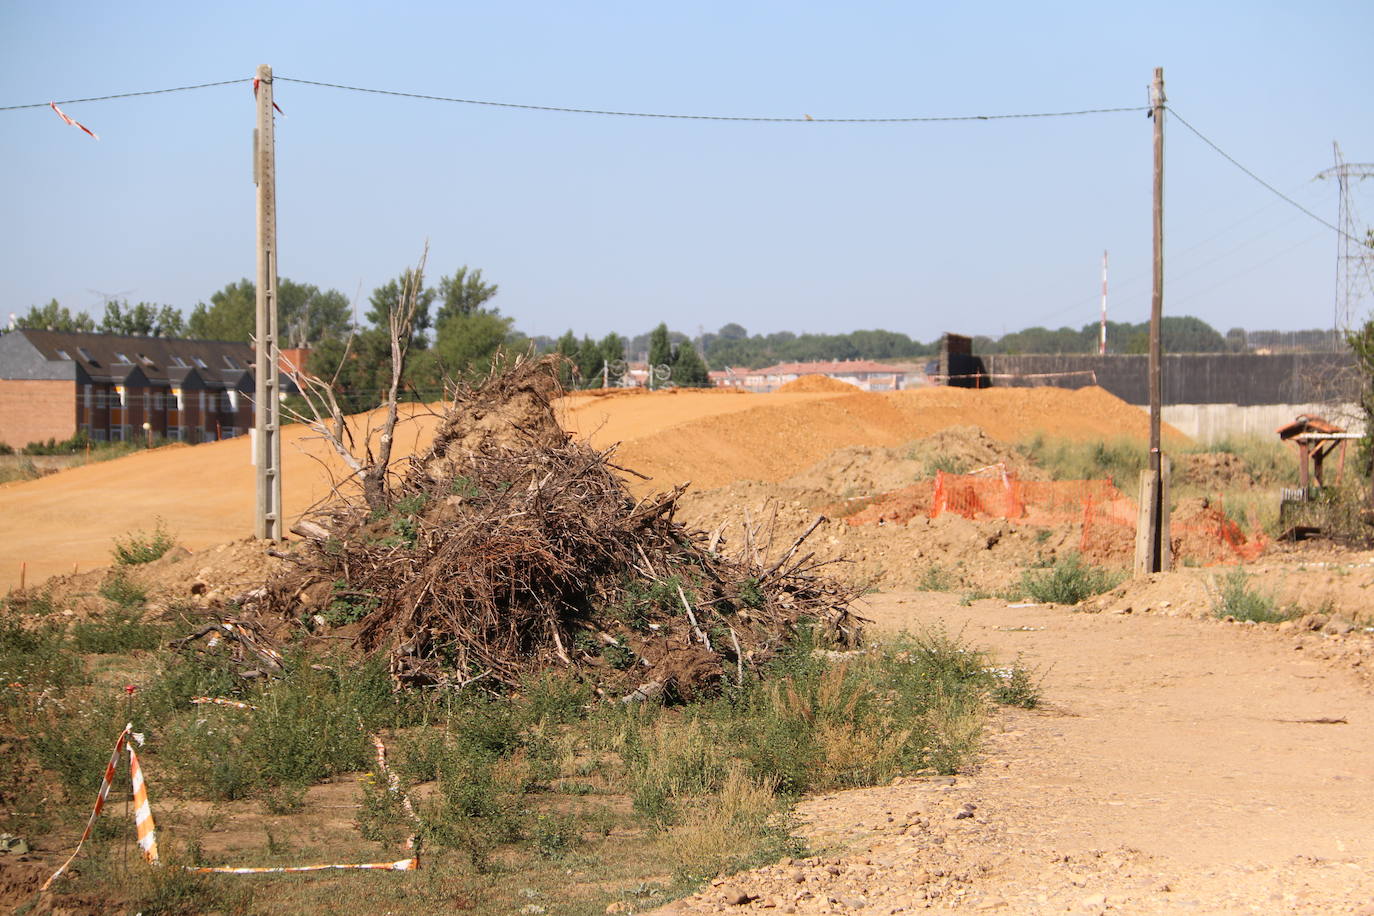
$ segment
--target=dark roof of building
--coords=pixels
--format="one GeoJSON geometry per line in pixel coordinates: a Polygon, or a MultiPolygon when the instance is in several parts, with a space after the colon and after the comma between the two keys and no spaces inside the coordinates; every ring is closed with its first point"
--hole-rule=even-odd
{"type": "MultiPolygon", "coordinates": [[[[72,362],[93,382],[120,383],[139,374],[155,387],[189,384],[195,387],[238,388],[251,373],[254,363],[254,351],[250,345],[237,342],[147,337],[26,329],[18,329],[10,333],[21,335],[50,363],[72,362]]],[[[0,366],[0,376],[19,377],[5,373],[0,366]]]]}

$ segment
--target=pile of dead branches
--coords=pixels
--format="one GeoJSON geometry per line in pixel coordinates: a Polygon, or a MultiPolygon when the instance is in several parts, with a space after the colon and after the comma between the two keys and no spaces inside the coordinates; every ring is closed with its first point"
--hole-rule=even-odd
{"type": "Polygon", "coordinates": [[[430,449],[393,473],[384,505],[344,500],[319,510],[295,530],[309,537],[308,546],[294,552],[295,565],[267,588],[261,608],[318,629],[352,633],[367,652],[385,652],[397,682],[414,685],[517,685],[533,671],[559,665],[584,673],[609,695],[637,698],[665,695],[685,697],[743,677],[791,641],[801,626],[818,626],[841,645],[855,643],[859,620],[847,610],[857,591],[821,574],[802,538],[771,551],[762,532],[728,553],[718,537],[687,529],[673,519],[682,487],[641,500],[632,497],[608,451],[571,440],[558,424],[551,401],[558,395],[554,361],[522,358],[476,387],[458,390],[430,449]],[[359,619],[341,619],[340,607],[359,619]]]}

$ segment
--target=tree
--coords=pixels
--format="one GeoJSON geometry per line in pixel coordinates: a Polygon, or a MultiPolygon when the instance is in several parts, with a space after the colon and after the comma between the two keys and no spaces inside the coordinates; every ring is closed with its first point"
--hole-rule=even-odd
{"type": "Polygon", "coordinates": [[[453,313],[439,325],[434,351],[437,365],[448,378],[474,379],[485,375],[489,368],[491,360],[498,350],[512,342],[512,318],[502,316],[495,310],[480,309],[469,314],[453,313]]]}
{"type": "Polygon", "coordinates": [[[255,333],[256,317],[256,290],[254,281],[246,279],[231,283],[211,296],[209,306],[202,302],[194,307],[186,324],[186,332],[191,338],[245,342],[250,342],[255,333]]]}
{"type": "Polygon", "coordinates": [[[46,306],[32,306],[27,314],[16,319],[16,327],[20,328],[69,332],[91,332],[95,330],[95,323],[89,315],[81,311],[74,315],[54,298],[46,306]]]}
{"type": "Polygon", "coordinates": [[[627,343],[624,338],[612,331],[598,345],[601,357],[607,365],[606,382],[612,386],[616,386],[621,381],[627,343]]]}
{"type": "Polygon", "coordinates": [[[106,303],[105,310],[99,329],[100,333],[134,336],[162,337],[166,338],[183,336],[184,331],[184,319],[180,312],[171,305],[156,306],[146,302],[141,302],[131,308],[127,302],[112,300],[106,303]]]}
{"type": "Polygon", "coordinates": [[[282,341],[287,345],[295,347],[312,347],[326,339],[343,337],[349,332],[351,324],[351,304],[342,292],[332,289],[323,291],[311,284],[301,284],[281,277],[278,283],[279,325],[282,341]]]}
{"type": "Polygon", "coordinates": [[[666,323],[661,323],[651,332],[648,343],[648,359],[651,373],[654,366],[661,365],[671,365],[673,361],[673,349],[666,323]]]}
{"type": "Polygon", "coordinates": [[[449,318],[456,315],[471,315],[483,309],[485,303],[495,296],[499,287],[495,284],[487,284],[483,281],[481,269],[471,270],[465,265],[456,271],[452,277],[442,277],[438,289],[438,297],[441,303],[434,323],[437,328],[449,318]]]}
{"type": "Polygon", "coordinates": [[[675,384],[685,387],[711,387],[707,366],[689,340],[678,345],[672,363],[672,379],[675,384]]]}
{"type": "MultiPolygon", "coordinates": [[[[413,270],[407,269],[398,277],[375,289],[369,299],[370,308],[365,317],[376,328],[387,329],[393,312],[402,305],[408,309],[411,304],[406,298],[407,292],[415,288],[415,276],[413,270]]],[[[431,307],[436,297],[436,290],[421,285],[415,292],[413,320],[410,324],[412,331],[411,347],[422,350],[428,343],[426,333],[431,326],[431,307]]]]}

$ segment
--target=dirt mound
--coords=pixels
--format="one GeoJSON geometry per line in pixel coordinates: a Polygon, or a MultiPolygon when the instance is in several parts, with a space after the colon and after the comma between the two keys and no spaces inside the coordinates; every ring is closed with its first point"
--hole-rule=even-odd
{"type": "Polygon", "coordinates": [[[857,387],[846,382],[824,375],[816,374],[801,375],[800,377],[779,387],[775,393],[835,392],[840,393],[853,393],[857,387]]]}
{"type": "Polygon", "coordinates": [[[681,489],[635,500],[608,455],[569,438],[555,423],[550,397],[555,367],[546,361],[519,360],[475,389],[459,389],[430,450],[413,459],[409,472],[394,479],[384,505],[338,501],[313,513],[297,530],[311,539],[261,594],[243,601],[244,611],[269,619],[300,622],[312,631],[342,628],[368,652],[385,654],[398,684],[458,686],[485,679],[485,686],[518,687],[530,673],[553,665],[577,670],[608,694],[689,697],[764,661],[790,640],[801,618],[814,619],[839,643],[855,642],[859,626],[846,609],[854,591],[813,573],[812,554],[799,550],[805,535],[768,546],[757,529],[727,558],[721,540],[673,521],[681,489]]]}
{"type": "MultiPolygon", "coordinates": [[[[844,396],[781,395],[805,400],[773,402],[777,394],[764,396],[752,407],[753,399],[735,399],[743,410],[699,416],[625,443],[619,454],[625,463],[654,476],[658,484],[691,481],[695,487],[712,488],[743,479],[782,481],[845,447],[858,446],[893,448],[953,427],[978,426],[988,438],[1007,445],[1037,433],[1077,440],[1148,439],[1148,416],[1098,387],[1069,391],[1055,388],[978,390],[935,387],[901,392],[858,392],[844,396]]],[[[1187,439],[1168,427],[1165,442],[1182,445],[1187,439]]],[[[632,484],[638,492],[647,492],[647,485],[632,484]]]]}
{"type": "Polygon", "coordinates": [[[1176,486],[1187,486],[1209,492],[1217,492],[1239,488],[1250,489],[1255,487],[1257,483],[1247,462],[1238,455],[1227,452],[1202,452],[1198,453],[1184,453],[1171,457],[1173,464],[1173,478],[1176,486]]]}

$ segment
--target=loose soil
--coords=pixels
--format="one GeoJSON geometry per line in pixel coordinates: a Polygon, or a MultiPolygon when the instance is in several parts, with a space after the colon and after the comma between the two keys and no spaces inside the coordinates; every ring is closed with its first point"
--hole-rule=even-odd
{"type": "Polygon", "coordinates": [[[1374,913],[1374,695],[1345,668],[1321,659],[1331,646],[1361,643],[1365,664],[1372,662],[1369,634],[1333,637],[1170,616],[1170,611],[1086,614],[1059,607],[1017,607],[990,600],[959,608],[947,595],[892,593],[873,597],[867,612],[884,631],[940,625],[1043,672],[1044,709],[997,712],[978,767],[960,778],[920,778],[808,800],[801,807],[804,832],[821,856],[738,875],[660,912],[892,913],[923,909],[1024,914],[1077,913],[1374,913]],[[754,899],[749,905],[727,905],[742,894],[754,899]]]}

